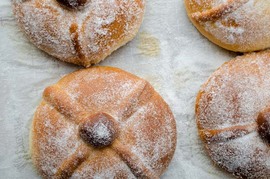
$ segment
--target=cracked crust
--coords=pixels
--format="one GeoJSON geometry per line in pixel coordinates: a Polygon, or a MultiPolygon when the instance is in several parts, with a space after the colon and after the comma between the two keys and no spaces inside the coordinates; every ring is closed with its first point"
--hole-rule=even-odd
{"type": "Polygon", "coordinates": [[[269,2],[262,0],[228,0],[224,1],[218,0],[203,0],[199,1],[195,0],[185,0],[185,4],[188,15],[191,21],[198,30],[206,37],[211,41],[216,44],[224,48],[232,51],[241,52],[248,52],[262,50],[270,47],[270,33],[268,29],[270,28],[270,21],[268,20],[270,17],[270,6],[269,2]]]}
{"type": "Polygon", "coordinates": [[[87,6],[82,9],[71,10],[64,7],[57,2],[57,0],[29,0],[25,1],[19,0],[12,0],[13,7],[13,11],[21,28],[25,33],[32,43],[34,43],[37,47],[51,55],[63,61],[88,67],[103,60],[113,52],[134,38],[142,22],[145,7],[144,0],[130,0],[126,1],[116,0],[109,1],[103,0],[93,0],[87,4],[87,6]]]}
{"type": "MultiPolygon", "coordinates": [[[[33,121],[31,133],[31,150],[33,162],[40,174],[45,178],[122,178],[147,178],[152,179],[159,178],[168,166],[173,156],[176,145],[176,124],[172,113],[169,107],[148,82],[133,75],[116,68],[106,67],[97,67],[89,69],[81,70],[67,75],[56,84],[45,89],[43,96],[43,100],[37,109],[33,121]],[[91,116],[100,113],[105,113],[112,117],[111,119],[117,126],[117,134],[113,142],[109,145],[102,148],[97,148],[84,141],[79,134],[79,125],[91,116]]],[[[101,133],[107,133],[103,129],[101,133]]]]}

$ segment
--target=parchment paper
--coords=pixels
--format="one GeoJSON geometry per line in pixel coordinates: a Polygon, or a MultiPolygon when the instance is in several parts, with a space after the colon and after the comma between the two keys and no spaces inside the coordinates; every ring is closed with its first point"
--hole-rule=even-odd
{"type": "MultiPolygon", "coordinates": [[[[168,169],[162,178],[166,179],[231,178],[227,173],[214,166],[204,149],[198,137],[194,113],[195,98],[200,87],[216,68],[236,55],[220,48],[213,44],[203,37],[199,33],[187,19],[183,0],[147,0],[146,14],[140,32],[134,40],[114,53],[99,65],[118,67],[135,74],[149,81],[164,98],[170,106],[177,120],[178,136],[177,151],[168,169]]],[[[33,114],[41,99],[44,88],[56,82],[64,75],[76,70],[80,67],[58,61],[38,49],[28,41],[15,22],[9,0],[0,0],[0,92],[0,178],[10,179],[23,178],[39,178],[32,166],[28,150],[28,134],[33,114]]]]}

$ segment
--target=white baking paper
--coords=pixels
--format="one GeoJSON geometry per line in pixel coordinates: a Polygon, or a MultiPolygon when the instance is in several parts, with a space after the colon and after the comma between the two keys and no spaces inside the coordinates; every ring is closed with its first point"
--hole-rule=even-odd
{"type": "MultiPolygon", "coordinates": [[[[148,0],[144,21],[139,33],[135,39],[122,48],[115,52],[99,65],[118,67],[135,74],[149,81],[164,98],[170,106],[177,120],[178,138],[177,149],[174,157],[168,169],[162,178],[175,179],[192,179],[231,178],[232,176],[214,166],[205,151],[201,142],[198,137],[194,113],[195,98],[200,87],[216,68],[236,55],[220,48],[213,44],[203,37],[199,33],[188,20],[182,0],[148,0]]],[[[57,82],[62,76],[80,68],[74,65],[60,62],[38,49],[28,41],[15,22],[9,0],[0,0],[0,100],[0,178],[7,179],[26,179],[39,178],[32,166],[28,150],[28,134],[33,114],[42,97],[42,92],[45,87],[57,82]]]]}

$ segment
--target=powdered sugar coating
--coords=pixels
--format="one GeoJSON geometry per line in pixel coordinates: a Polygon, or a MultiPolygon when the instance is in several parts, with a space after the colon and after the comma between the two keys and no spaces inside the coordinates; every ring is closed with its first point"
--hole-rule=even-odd
{"type": "Polygon", "coordinates": [[[201,137],[204,141],[207,149],[213,161],[223,168],[239,177],[248,178],[268,178],[270,175],[270,156],[269,143],[263,140],[258,131],[258,125],[256,121],[259,113],[269,106],[270,102],[270,91],[268,90],[270,86],[270,51],[264,51],[266,52],[254,53],[242,56],[230,61],[217,70],[202,87],[197,100],[196,114],[198,127],[201,137]]]}
{"type": "MultiPolygon", "coordinates": [[[[141,176],[141,172],[147,176],[144,172],[154,174],[152,178],[160,176],[168,166],[174,152],[176,144],[176,126],[174,118],[168,106],[163,100],[154,90],[149,83],[135,76],[117,69],[102,67],[97,67],[73,73],[63,78],[55,85],[47,88],[44,93],[44,99],[37,110],[33,121],[32,142],[32,158],[39,172],[46,178],[54,177],[68,168],[70,172],[69,177],[74,178],[111,178],[113,175],[116,178],[133,178],[141,176]],[[101,149],[97,149],[84,143],[78,134],[78,126],[85,117],[90,116],[100,112],[105,112],[113,117],[119,129],[116,140],[112,145],[101,149]],[[54,139],[61,142],[55,142],[52,148],[48,149],[51,145],[48,141],[54,139]],[[51,151],[54,150],[54,153],[46,155],[47,151],[51,151]],[[125,152],[122,156],[119,154],[125,152]],[[135,161],[140,163],[131,163],[135,161]],[[133,165],[138,168],[134,169],[133,165]]],[[[95,126],[96,133],[106,137],[107,133],[103,126],[95,126]]]]}
{"type": "Polygon", "coordinates": [[[37,47],[54,56],[64,61],[81,65],[88,67],[92,64],[96,64],[105,58],[117,49],[132,39],[137,32],[141,23],[144,12],[144,0],[91,0],[82,10],[72,10],[65,8],[55,0],[13,0],[13,5],[14,13],[20,25],[30,39],[37,47]]]}
{"type": "Polygon", "coordinates": [[[102,123],[97,123],[94,127],[94,129],[92,130],[96,131],[96,134],[97,138],[109,138],[109,131],[107,127],[102,123]]]}
{"type": "Polygon", "coordinates": [[[188,11],[189,16],[197,28],[208,38],[215,43],[225,48],[230,50],[244,52],[251,51],[255,51],[265,49],[270,47],[270,31],[269,33],[270,24],[269,20],[270,16],[270,5],[268,1],[262,0],[186,0],[186,4],[188,11]]]}

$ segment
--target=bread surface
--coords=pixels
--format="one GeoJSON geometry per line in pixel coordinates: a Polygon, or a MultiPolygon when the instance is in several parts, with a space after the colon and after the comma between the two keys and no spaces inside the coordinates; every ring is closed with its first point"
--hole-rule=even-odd
{"type": "Polygon", "coordinates": [[[82,7],[73,9],[58,2],[65,1],[71,1],[69,0],[12,0],[13,10],[20,26],[32,43],[33,43],[39,48],[51,55],[63,61],[88,67],[103,60],[114,51],[134,38],[141,24],[143,17],[145,4],[144,0],[86,0],[74,0],[71,2],[82,1],[87,1],[82,7]]]}
{"type": "Polygon", "coordinates": [[[188,16],[196,28],[207,38],[214,43],[224,48],[232,51],[241,52],[249,52],[262,50],[270,47],[270,20],[270,4],[268,0],[185,0],[185,4],[188,16]]]}
{"type": "Polygon", "coordinates": [[[258,53],[253,53],[238,57],[226,63],[213,73],[206,83],[202,87],[197,97],[196,106],[196,116],[199,134],[212,160],[219,166],[240,178],[269,178],[270,174],[270,121],[270,117],[269,113],[270,109],[270,50],[258,53]]]}
{"type": "Polygon", "coordinates": [[[45,89],[42,101],[38,107],[34,116],[31,131],[31,152],[33,162],[40,174],[45,178],[140,178],[159,178],[168,166],[173,156],[176,145],[176,124],[172,113],[169,107],[161,97],[148,82],[131,74],[116,68],[108,67],[97,67],[88,69],[77,71],[66,76],[57,83],[45,89]]]}

